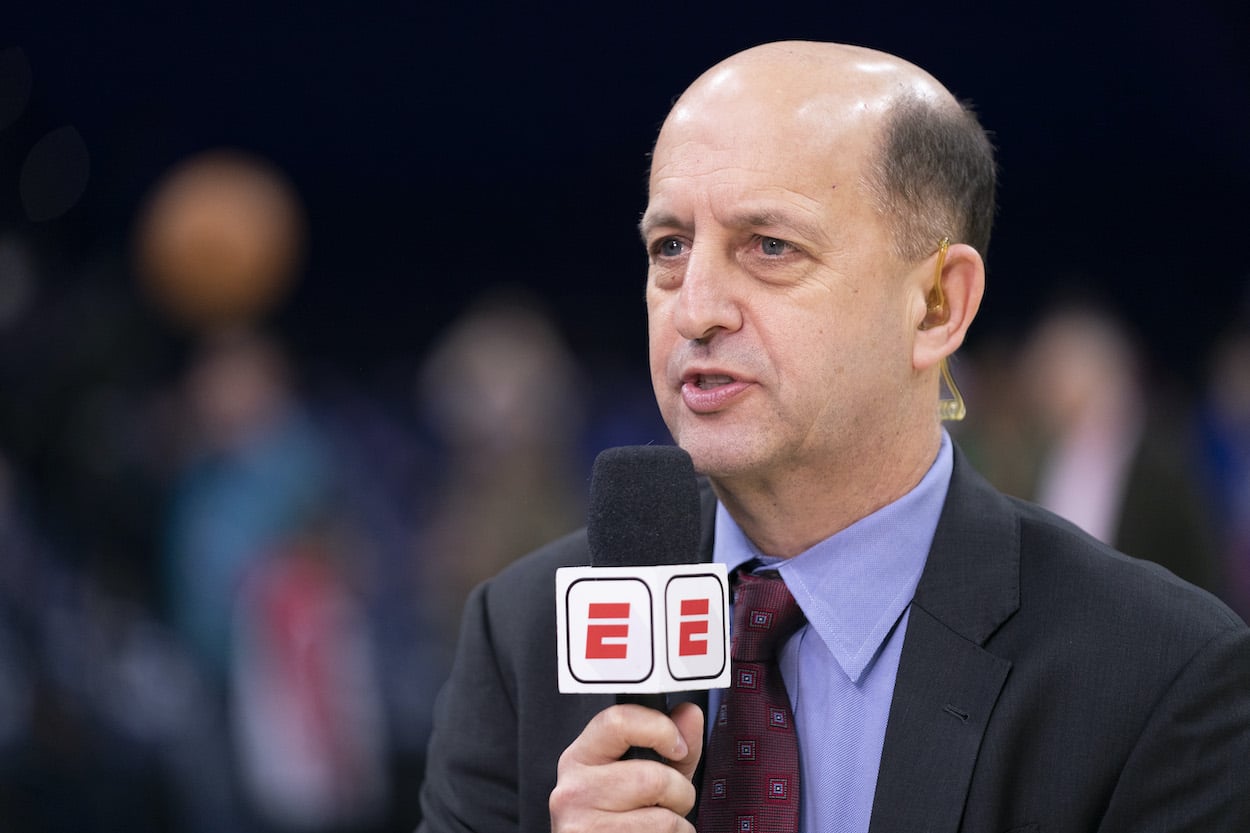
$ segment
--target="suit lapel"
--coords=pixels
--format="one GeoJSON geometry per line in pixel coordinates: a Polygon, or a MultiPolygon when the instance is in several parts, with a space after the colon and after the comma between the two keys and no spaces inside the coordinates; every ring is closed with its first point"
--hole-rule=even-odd
{"type": "Polygon", "coordinates": [[[985,650],[983,644],[1019,607],[1019,538],[1017,517],[1009,502],[972,470],[956,448],[955,466],[946,503],[910,613],[887,727],[870,827],[871,833],[951,833],[958,830],[981,740],[1010,668],[1010,662],[985,650]]]}
{"type": "Polygon", "coordinates": [[[911,612],[886,734],[870,826],[871,833],[913,833],[957,830],[983,733],[1011,664],[994,656],[961,638],[922,610],[911,612]]]}

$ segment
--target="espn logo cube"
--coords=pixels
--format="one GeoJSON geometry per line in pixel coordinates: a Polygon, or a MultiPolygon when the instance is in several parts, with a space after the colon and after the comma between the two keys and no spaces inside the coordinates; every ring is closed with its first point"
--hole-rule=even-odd
{"type": "Polygon", "coordinates": [[[649,693],[725,687],[729,684],[727,579],[723,565],[698,564],[632,568],[563,568],[557,571],[557,615],[559,671],[559,691],[567,693],[603,692],[618,693],[649,693]]]}

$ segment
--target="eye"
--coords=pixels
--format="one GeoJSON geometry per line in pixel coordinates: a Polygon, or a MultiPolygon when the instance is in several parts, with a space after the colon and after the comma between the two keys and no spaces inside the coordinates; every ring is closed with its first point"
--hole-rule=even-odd
{"type": "Polygon", "coordinates": [[[767,256],[781,256],[791,251],[792,246],[784,240],[768,237],[762,237],[760,240],[760,251],[767,256]]]}
{"type": "Polygon", "coordinates": [[[668,258],[679,256],[685,252],[685,244],[682,239],[674,237],[668,237],[660,240],[654,248],[657,256],[668,258]]]}

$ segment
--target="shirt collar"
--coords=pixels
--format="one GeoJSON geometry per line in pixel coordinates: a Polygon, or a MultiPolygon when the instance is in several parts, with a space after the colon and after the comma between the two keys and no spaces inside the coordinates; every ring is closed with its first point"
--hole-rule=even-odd
{"type": "Polygon", "coordinates": [[[852,682],[858,683],[914,596],[949,486],[953,457],[950,437],[944,430],[937,457],[918,485],[902,497],[790,559],[769,558],[760,553],[721,504],[717,503],[713,561],[725,564],[730,572],[753,558],[779,571],[809,622],[852,682]]]}

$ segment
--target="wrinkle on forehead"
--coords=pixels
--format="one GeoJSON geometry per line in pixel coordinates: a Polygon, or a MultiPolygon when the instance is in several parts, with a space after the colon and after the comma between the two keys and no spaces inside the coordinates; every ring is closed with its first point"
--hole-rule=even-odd
{"type": "Polygon", "coordinates": [[[653,200],[661,197],[671,184],[675,194],[703,193],[706,198],[736,202],[752,195],[756,199],[778,198],[799,203],[815,211],[822,200],[812,188],[834,190],[840,185],[831,166],[822,180],[821,169],[825,167],[819,153],[804,161],[805,151],[788,154],[788,161],[799,161],[796,166],[778,166],[779,149],[775,146],[755,144],[745,137],[736,137],[744,140],[726,145],[715,145],[694,141],[686,141],[669,146],[663,153],[657,153],[650,177],[650,192],[653,200]]]}

